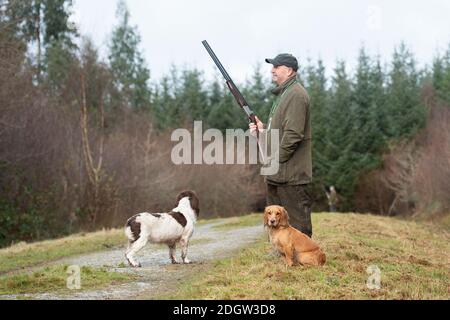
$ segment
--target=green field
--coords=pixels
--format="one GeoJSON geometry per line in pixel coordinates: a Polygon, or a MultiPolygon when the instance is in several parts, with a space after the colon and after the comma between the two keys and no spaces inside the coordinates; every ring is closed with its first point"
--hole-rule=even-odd
{"type": "Polygon", "coordinates": [[[314,238],[320,243],[327,255],[327,262],[323,268],[287,267],[280,258],[274,256],[266,237],[252,247],[242,250],[237,256],[216,262],[204,273],[183,283],[178,292],[157,297],[163,299],[450,299],[450,275],[449,268],[450,238],[448,232],[436,226],[391,218],[368,215],[319,213],[313,215],[314,238]],[[371,266],[377,266],[380,271],[379,289],[370,289],[367,284],[369,277],[377,276],[367,269],[371,266]]]}
{"type": "MultiPolygon", "coordinates": [[[[183,277],[167,284],[171,289],[155,295],[139,295],[139,299],[339,299],[450,299],[450,236],[447,229],[436,224],[370,215],[329,213],[314,213],[313,217],[314,239],[320,244],[327,256],[326,266],[316,268],[296,267],[287,267],[281,259],[274,254],[265,234],[252,245],[238,250],[229,258],[217,260],[208,260],[188,266],[161,266],[161,270],[183,272],[183,277]],[[379,282],[377,288],[369,288],[367,284],[376,274],[370,271],[371,266],[379,269],[379,282]]],[[[61,258],[99,251],[105,251],[126,244],[122,229],[91,233],[79,234],[64,238],[28,244],[24,243],[0,250],[0,295],[62,292],[66,290],[67,266],[57,261],[61,258]]],[[[135,282],[137,275],[109,271],[104,268],[82,267],[83,279],[83,290],[102,288],[106,286],[135,282]]],[[[239,235],[239,228],[262,225],[262,214],[253,214],[247,216],[203,221],[199,224],[213,223],[213,230],[226,232],[234,229],[239,235]]],[[[192,244],[214,242],[214,238],[194,238],[192,244]]]]}

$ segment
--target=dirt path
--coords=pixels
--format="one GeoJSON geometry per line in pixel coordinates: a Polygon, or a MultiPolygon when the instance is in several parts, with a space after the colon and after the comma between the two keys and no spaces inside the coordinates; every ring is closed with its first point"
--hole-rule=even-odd
{"type": "MultiPolygon", "coordinates": [[[[111,271],[132,273],[138,276],[138,281],[123,284],[95,290],[85,291],[81,290],[63,294],[55,293],[32,294],[0,296],[0,299],[78,299],[86,300],[93,299],[149,299],[174,289],[181,279],[202,271],[206,268],[205,263],[212,260],[230,256],[238,250],[259,239],[264,232],[262,225],[247,227],[239,227],[228,229],[214,228],[225,222],[216,222],[197,227],[191,241],[188,256],[193,263],[189,265],[174,265],[170,264],[167,247],[151,244],[147,245],[137,256],[142,265],[142,268],[123,267],[125,262],[124,255],[125,247],[115,248],[110,250],[62,259],[51,264],[61,264],[96,267],[105,267],[111,271]]],[[[180,253],[177,249],[177,257],[180,261],[180,253]]],[[[83,281],[81,276],[81,286],[83,281]]]]}

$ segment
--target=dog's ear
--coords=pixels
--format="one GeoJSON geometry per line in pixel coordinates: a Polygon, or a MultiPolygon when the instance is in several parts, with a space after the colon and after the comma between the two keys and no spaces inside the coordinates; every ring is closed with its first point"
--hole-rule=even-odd
{"type": "Polygon", "coordinates": [[[199,199],[195,191],[189,190],[187,190],[180,193],[179,193],[176,199],[176,206],[178,206],[179,202],[182,198],[188,197],[191,205],[191,207],[195,212],[198,218],[200,211],[199,199]]]}
{"type": "Polygon", "coordinates": [[[268,213],[267,206],[264,211],[263,222],[264,220],[264,226],[268,226],[268,213]]]}
{"type": "Polygon", "coordinates": [[[200,208],[199,199],[195,192],[193,190],[192,192],[192,196],[190,197],[190,201],[192,209],[196,212],[197,217],[199,216],[200,212],[200,208]]]}
{"type": "Polygon", "coordinates": [[[280,223],[279,221],[280,226],[287,227],[289,226],[289,216],[287,211],[284,207],[280,207],[281,213],[280,223]]]}

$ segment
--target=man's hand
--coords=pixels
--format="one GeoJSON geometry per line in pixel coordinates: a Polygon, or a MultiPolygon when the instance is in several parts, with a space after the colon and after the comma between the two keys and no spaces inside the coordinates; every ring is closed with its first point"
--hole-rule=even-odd
{"type": "Polygon", "coordinates": [[[249,124],[250,134],[255,137],[256,137],[256,128],[258,128],[258,130],[261,134],[264,130],[264,125],[259,119],[257,116],[255,116],[257,124],[256,126],[253,122],[249,124]]]}

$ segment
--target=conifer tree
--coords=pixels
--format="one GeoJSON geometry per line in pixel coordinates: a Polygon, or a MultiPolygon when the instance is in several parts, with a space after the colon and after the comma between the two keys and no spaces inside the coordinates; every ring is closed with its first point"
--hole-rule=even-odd
{"type": "Polygon", "coordinates": [[[324,66],[322,60],[318,60],[317,65],[313,65],[310,60],[306,69],[306,87],[310,100],[313,142],[312,141],[313,164],[313,173],[315,177],[324,177],[327,171],[327,161],[325,153],[324,155],[326,143],[327,120],[325,116],[328,102],[328,93],[326,88],[327,82],[324,66]]]}
{"type": "Polygon", "coordinates": [[[250,105],[252,109],[262,122],[267,123],[269,114],[270,112],[271,102],[273,102],[273,98],[269,90],[269,86],[263,75],[261,71],[261,64],[257,64],[250,80],[248,80],[242,92],[247,101],[250,105]]]}
{"type": "Polygon", "coordinates": [[[324,152],[326,159],[326,172],[323,178],[325,185],[337,185],[338,181],[345,169],[341,165],[347,166],[345,162],[339,161],[343,155],[343,151],[349,144],[351,139],[352,121],[351,109],[352,97],[352,83],[346,71],[345,62],[339,61],[334,70],[334,74],[332,78],[330,94],[330,102],[327,106],[326,111],[326,143],[324,152]]]}
{"type": "Polygon", "coordinates": [[[164,75],[161,80],[155,91],[152,107],[152,114],[156,123],[156,128],[162,130],[167,128],[171,128],[175,127],[177,123],[181,122],[181,112],[177,109],[173,92],[173,83],[169,76],[164,75]]]}
{"type": "Polygon", "coordinates": [[[445,100],[444,89],[445,68],[444,61],[443,57],[438,55],[433,59],[432,70],[432,77],[431,75],[433,87],[436,93],[437,98],[440,102],[445,100]]]}
{"type": "Polygon", "coordinates": [[[16,33],[26,42],[29,48],[35,48],[35,56],[34,63],[36,70],[36,78],[40,83],[44,72],[46,72],[48,77],[54,82],[61,81],[61,74],[67,73],[67,61],[73,58],[74,50],[76,49],[73,40],[78,34],[74,25],[70,23],[69,19],[71,14],[72,0],[31,0],[29,1],[5,1],[5,14],[13,25],[16,33]],[[55,79],[51,78],[55,75],[55,79]]]}
{"type": "Polygon", "coordinates": [[[433,86],[435,90],[438,101],[447,105],[450,106],[450,43],[447,50],[442,57],[441,55],[436,56],[433,62],[432,73],[432,80],[433,86]]]}
{"type": "Polygon", "coordinates": [[[201,73],[195,69],[190,70],[183,70],[181,78],[181,84],[180,91],[177,95],[178,102],[185,119],[189,122],[200,121],[204,119],[207,113],[208,109],[207,103],[208,101],[206,92],[203,88],[203,81],[201,73]]]}
{"type": "MultiPolygon", "coordinates": [[[[233,96],[229,91],[228,87],[223,83],[221,85],[219,84],[221,92],[220,96],[223,97],[214,104],[210,106],[210,110],[208,117],[207,117],[209,125],[213,128],[216,128],[223,131],[227,129],[243,129],[244,131],[248,129],[248,122],[245,114],[237,104],[233,96]]],[[[216,95],[217,98],[220,95],[216,95]]]]}
{"type": "Polygon", "coordinates": [[[222,85],[216,76],[210,84],[208,88],[208,105],[209,109],[207,113],[206,119],[206,123],[208,128],[213,128],[222,129],[222,117],[220,117],[220,111],[221,113],[220,107],[221,103],[224,98],[222,90],[222,85]]]}
{"type": "Polygon", "coordinates": [[[352,135],[354,142],[354,151],[361,155],[363,160],[365,152],[374,154],[378,152],[384,143],[381,120],[376,116],[383,108],[376,103],[380,100],[380,96],[382,93],[382,76],[379,64],[373,65],[371,58],[366,52],[364,48],[361,48],[358,60],[358,64],[355,76],[355,82],[353,96],[353,131],[352,135]]]}
{"type": "Polygon", "coordinates": [[[407,49],[405,44],[403,43],[395,49],[393,56],[391,69],[389,75],[389,81],[386,104],[387,108],[388,134],[390,138],[395,138],[410,137],[418,131],[424,124],[426,116],[426,110],[420,99],[419,75],[416,69],[416,62],[411,52],[407,49]]]}
{"type": "Polygon", "coordinates": [[[150,77],[150,73],[139,49],[139,45],[141,40],[136,26],[130,26],[130,15],[127,7],[124,1],[120,0],[118,3],[116,16],[119,20],[119,24],[114,29],[110,43],[109,50],[109,57],[110,67],[114,76],[114,85],[116,92],[113,97],[115,106],[121,105],[136,110],[149,110],[150,106],[150,98],[151,94],[148,84],[150,77]]]}
{"type": "Polygon", "coordinates": [[[442,88],[443,94],[442,93],[443,99],[447,104],[447,106],[450,106],[450,44],[449,42],[448,48],[444,56],[444,63],[445,71],[442,88]]]}

